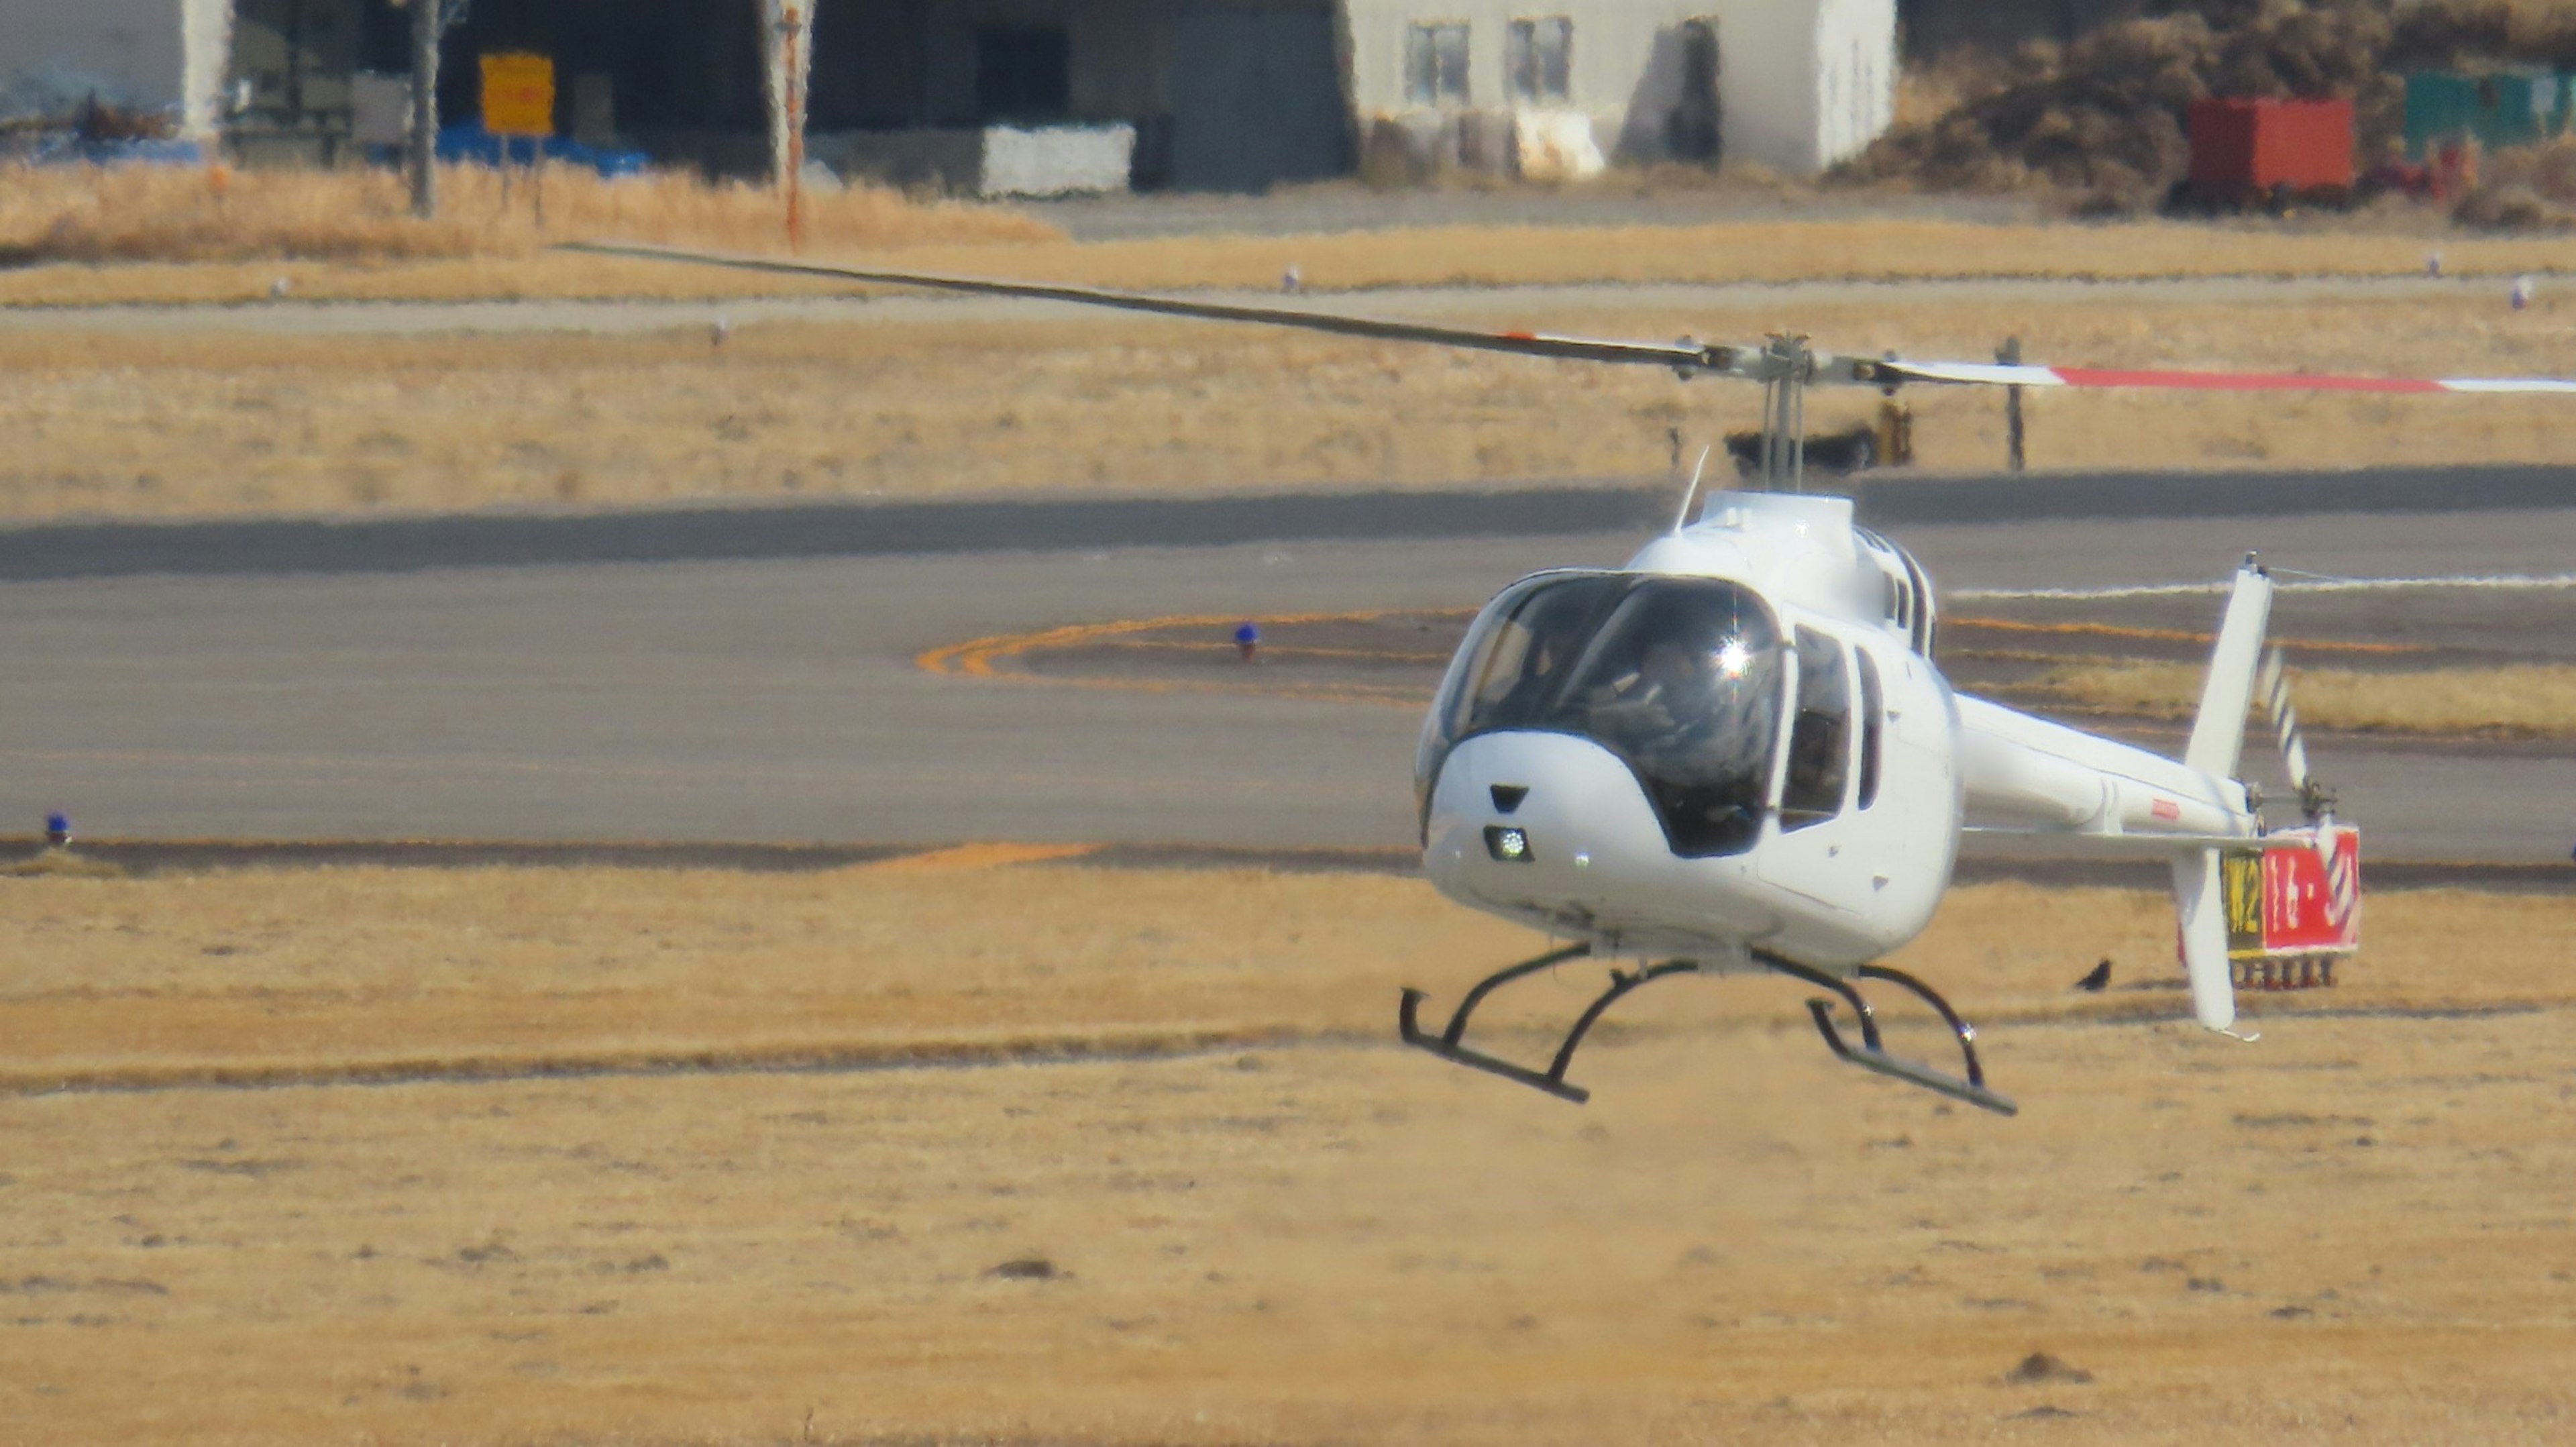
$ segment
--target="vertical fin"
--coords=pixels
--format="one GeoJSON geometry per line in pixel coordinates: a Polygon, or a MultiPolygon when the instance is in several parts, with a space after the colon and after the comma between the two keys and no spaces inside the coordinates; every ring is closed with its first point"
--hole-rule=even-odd
{"type": "Polygon", "coordinates": [[[2213,651],[2201,701],[2184,758],[2185,764],[2216,779],[2230,779],[2237,773],[2246,718],[2252,699],[2267,626],[2272,586],[2268,575],[2250,553],[2236,576],[2213,651]]]}
{"type": "Polygon", "coordinates": [[[2236,1017],[2228,954],[2228,936],[2219,849],[2205,848],[2174,857],[2172,871],[2181,947],[2198,1023],[2211,1030],[2228,1032],[2236,1017]]]}

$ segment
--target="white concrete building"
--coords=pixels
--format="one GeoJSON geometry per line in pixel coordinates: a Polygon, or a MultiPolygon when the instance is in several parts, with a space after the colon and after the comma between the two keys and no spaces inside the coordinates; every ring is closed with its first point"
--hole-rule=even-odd
{"type": "Polygon", "coordinates": [[[105,101],[171,113],[189,137],[206,140],[215,133],[230,54],[231,0],[8,0],[0,5],[0,84],[43,77],[81,77],[98,81],[105,101]]]}
{"type": "MultiPolygon", "coordinates": [[[[992,134],[1073,128],[1126,137],[1136,185],[1244,191],[1347,173],[1419,174],[1450,166],[1561,177],[1621,163],[1736,161],[1808,176],[1861,149],[1892,121],[1897,0],[801,0],[810,153],[825,162],[905,181],[947,181],[984,168],[992,134]]],[[[68,65],[113,78],[136,102],[184,110],[189,129],[253,163],[341,164],[355,154],[352,75],[408,70],[406,13],[380,0],[0,0],[0,84],[16,71],[68,65]]],[[[475,0],[445,44],[439,107],[451,123],[475,115],[478,53],[532,51],[556,62],[559,130],[731,175],[769,171],[777,0],[475,0]]]]}
{"type": "Polygon", "coordinates": [[[1612,162],[1666,159],[1747,161],[1792,175],[1811,175],[1860,150],[1892,123],[1896,61],[1895,0],[1500,0],[1344,0],[1349,41],[1349,90],[1365,143],[1374,149],[1405,142],[1414,161],[1508,168],[1530,112],[1571,112],[1587,124],[1600,153],[1612,162]]]}

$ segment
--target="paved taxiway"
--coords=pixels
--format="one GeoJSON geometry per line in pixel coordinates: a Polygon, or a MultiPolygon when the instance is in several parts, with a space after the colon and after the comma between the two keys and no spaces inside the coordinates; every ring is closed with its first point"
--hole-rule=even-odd
{"type": "MultiPolygon", "coordinates": [[[[1692,283],[1590,283],[1400,287],[1282,296],[1277,290],[1181,292],[1194,300],[1500,327],[1556,312],[1610,309],[1702,315],[1869,302],[1970,302],[2004,305],[2235,305],[2458,298],[2492,304],[2496,278],[2473,275],[2233,276],[2118,279],[1987,277],[1692,283]]],[[[883,293],[848,297],[798,295],[710,300],[581,299],[390,302],[303,301],[0,307],[0,332],[80,332],[131,335],[213,334],[324,337],[534,333],[628,335],[712,325],[790,322],[888,326],[966,323],[1110,325],[1133,317],[1076,304],[1009,298],[883,293]]]]}
{"type": "MultiPolygon", "coordinates": [[[[1013,550],[737,556],[720,545],[730,515],[701,514],[681,532],[717,541],[621,563],[606,545],[576,561],[457,567],[471,553],[345,550],[320,574],[275,559],[262,571],[173,576],[99,562],[99,535],[35,529],[8,537],[7,558],[90,557],[61,578],[29,560],[0,591],[0,826],[64,807],[89,834],[137,837],[875,842],[978,838],[1323,846],[1401,845],[1412,833],[1409,767],[1417,714],[1407,707],[931,676],[913,663],[920,651],[984,635],[1122,618],[1462,607],[1541,565],[1618,562],[1637,531],[1485,535],[1498,511],[1464,497],[1414,515],[1408,536],[1303,538],[1294,507],[1242,525],[1275,540],[1216,542],[1203,525],[1143,526],[1127,535],[1188,537],[1187,546],[1104,546],[1098,526],[1059,529],[1068,547],[1014,528],[1013,550]]],[[[2220,578],[2249,547],[2283,567],[2344,576],[2559,574],[2576,558],[2576,508],[2525,508],[2443,513],[1895,524],[1948,590],[2088,587],[2220,578]]],[[[2576,839],[2576,749],[2432,750],[2337,739],[2318,751],[2382,858],[2564,861],[2576,839]]],[[[2474,607],[2536,651],[2564,654],[2576,632],[2576,589],[2483,594],[2474,607]]],[[[1614,497],[1579,515],[1625,520],[1638,505],[1614,497]]],[[[137,567],[185,566],[186,532],[155,541],[183,556],[137,567]]],[[[495,559],[546,556],[496,544],[495,559]]]]}

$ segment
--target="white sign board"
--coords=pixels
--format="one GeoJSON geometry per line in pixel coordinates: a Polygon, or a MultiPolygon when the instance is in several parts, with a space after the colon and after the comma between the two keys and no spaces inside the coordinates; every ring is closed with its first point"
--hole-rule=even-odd
{"type": "Polygon", "coordinates": [[[410,76],[360,72],[351,77],[352,115],[352,140],[361,145],[399,145],[407,139],[410,126],[410,76]]]}

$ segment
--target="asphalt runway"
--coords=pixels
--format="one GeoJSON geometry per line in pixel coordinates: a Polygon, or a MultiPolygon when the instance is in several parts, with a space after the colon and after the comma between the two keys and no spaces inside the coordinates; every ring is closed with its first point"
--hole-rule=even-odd
{"type": "MultiPolygon", "coordinates": [[[[160,528],[140,555],[111,530],[33,529],[7,535],[0,557],[0,826],[68,809],[84,834],[139,839],[639,841],[861,845],[986,838],[1154,846],[1390,848],[1412,837],[1410,761],[1420,711],[1409,702],[936,675],[917,655],[979,638],[1126,619],[1198,617],[1220,633],[1237,617],[1472,607],[1514,576],[1546,565],[1618,563],[1639,539],[1637,497],[1567,495],[1573,517],[1607,525],[1538,534],[1490,497],[1383,505],[1405,524],[1368,537],[1365,495],[1325,498],[1317,521],[1279,500],[1221,526],[1168,510],[1159,536],[1146,513],[1064,513],[1051,530],[995,528],[1007,549],[976,551],[970,514],[910,523],[946,539],[926,550],[722,547],[737,514],[690,513],[704,546],[559,554],[526,543],[565,519],[500,519],[480,544],[424,554],[396,533],[349,544],[311,568],[287,548],[250,570],[212,534],[160,528]]],[[[2576,509],[2560,506],[2407,513],[2186,517],[2077,517],[1997,522],[1996,492],[1962,521],[1889,522],[1950,593],[2218,581],[2249,548],[2281,568],[2341,576],[2561,575],[2576,558],[2576,509]]],[[[2323,738],[2316,752],[2382,859],[2564,862],[2576,840],[2576,748],[2428,746],[2323,738]]],[[[2416,629],[2433,649],[2494,633],[2524,655],[2565,657],[2576,631],[2576,588],[2287,597],[2283,625],[2416,629]]],[[[2115,616],[2187,621],[2217,599],[2183,594],[2107,605],[2115,616]]],[[[779,509],[745,515],[776,534],[779,509]]]]}

